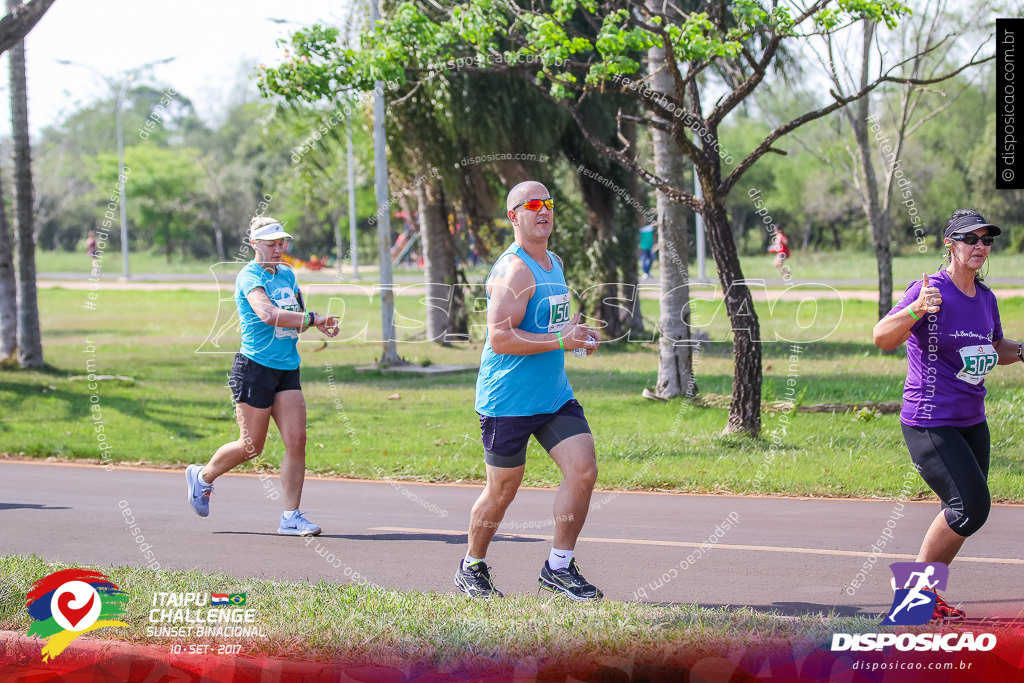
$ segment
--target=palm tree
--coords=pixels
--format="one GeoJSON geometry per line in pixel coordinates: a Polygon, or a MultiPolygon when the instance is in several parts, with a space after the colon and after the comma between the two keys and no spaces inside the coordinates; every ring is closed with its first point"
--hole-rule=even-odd
{"type": "Polygon", "coordinates": [[[20,2],[8,4],[9,14],[0,19],[0,54],[9,50],[16,45],[21,43],[24,38],[38,22],[54,2],[54,0],[35,0],[25,6],[20,2]]]}
{"type": "MultiPolygon", "coordinates": [[[[12,124],[14,148],[15,206],[17,224],[18,250],[18,319],[17,323],[18,361],[23,368],[38,368],[44,366],[39,320],[36,285],[35,252],[35,239],[33,227],[33,193],[29,134],[24,40],[13,46],[10,52],[10,73],[12,124]]],[[[16,15],[22,3],[18,0],[8,0],[9,15],[16,15]]]]}
{"type": "Polygon", "coordinates": [[[9,358],[14,355],[17,349],[17,314],[16,277],[12,259],[13,247],[2,190],[0,188],[0,290],[11,293],[11,295],[0,297],[0,356],[4,359],[9,358]]]}
{"type": "MultiPolygon", "coordinates": [[[[17,306],[19,298],[15,294],[17,288],[13,257],[13,245],[7,215],[0,191],[0,290],[12,293],[0,298],[0,356],[6,358],[14,355],[17,349],[17,306]]],[[[8,14],[0,20],[0,55],[16,45],[23,47],[23,39],[50,7],[55,0],[36,0],[25,6],[19,2],[10,4],[8,14]]],[[[24,58],[22,50],[22,81],[24,84],[24,58]]],[[[34,260],[33,260],[32,288],[34,293],[34,260]]]]}

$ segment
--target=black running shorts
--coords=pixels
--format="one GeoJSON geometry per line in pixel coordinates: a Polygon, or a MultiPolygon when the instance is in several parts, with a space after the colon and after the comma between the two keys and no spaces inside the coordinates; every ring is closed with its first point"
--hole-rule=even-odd
{"type": "Polygon", "coordinates": [[[290,390],[301,390],[299,369],[287,370],[278,370],[267,367],[237,352],[227,381],[235,403],[244,403],[256,408],[266,409],[272,406],[278,392],[290,390]]]}
{"type": "Polygon", "coordinates": [[[987,483],[990,455],[990,436],[987,421],[967,427],[943,426],[924,428],[902,425],[902,431],[913,461],[917,465],[922,478],[940,498],[946,521],[952,531],[963,537],[968,537],[980,529],[987,519],[991,505],[987,483]]]}
{"type": "Polygon", "coordinates": [[[549,452],[562,441],[576,435],[591,432],[581,405],[574,399],[570,399],[555,413],[526,416],[496,417],[480,416],[482,439],[485,450],[485,462],[490,465],[503,468],[513,468],[525,465],[527,446],[530,436],[534,436],[544,449],[549,452]]]}

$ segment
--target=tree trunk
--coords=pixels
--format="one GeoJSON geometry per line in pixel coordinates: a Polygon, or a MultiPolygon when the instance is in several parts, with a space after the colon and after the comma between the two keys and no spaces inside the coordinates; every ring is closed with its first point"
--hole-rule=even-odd
{"type": "Polygon", "coordinates": [[[416,189],[421,239],[423,244],[426,294],[426,339],[444,345],[448,344],[446,337],[449,330],[449,295],[454,281],[455,261],[445,213],[443,190],[437,180],[422,182],[416,189]]]}
{"type": "MultiPolygon", "coordinates": [[[[725,298],[725,307],[732,326],[733,335],[734,383],[726,432],[743,432],[752,437],[758,436],[761,428],[762,351],[758,318],[754,309],[751,293],[745,284],[737,252],[725,210],[725,197],[718,196],[716,179],[700,174],[700,180],[704,196],[704,209],[702,213],[705,222],[707,238],[719,272],[720,282],[725,298]]],[[[717,153],[712,150],[704,162],[718,166],[717,153]]]]}
{"type": "MultiPolygon", "coordinates": [[[[888,210],[883,210],[879,192],[878,181],[873,164],[868,130],[869,96],[864,96],[852,106],[853,115],[850,120],[856,143],[861,170],[863,187],[861,194],[863,208],[868,218],[877,265],[879,293],[878,306],[878,320],[882,319],[891,308],[893,291],[891,241],[891,218],[888,210]]],[[[874,24],[865,20],[862,45],[861,88],[868,83],[874,24]]]]}
{"type": "Polygon", "coordinates": [[[881,212],[872,218],[873,245],[877,263],[879,292],[878,309],[877,314],[880,321],[892,307],[893,299],[893,287],[891,239],[891,229],[889,217],[881,212]]]}
{"type": "MultiPolygon", "coordinates": [[[[10,74],[15,185],[15,208],[17,219],[18,249],[18,361],[23,368],[41,368],[44,364],[39,319],[36,287],[35,246],[33,223],[33,191],[28,116],[24,41],[10,49],[10,74]]],[[[20,0],[8,0],[8,10],[13,14],[21,4],[20,0]]]]}
{"type": "MultiPolygon", "coordinates": [[[[489,261],[491,257],[489,246],[481,236],[482,228],[487,226],[493,229],[493,216],[501,214],[498,205],[498,200],[492,187],[488,184],[487,179],[482,170],[482,165],[475,164],[462,168],[460,195],[463,212],[467,219],[467,228],[473,236],[478,256],[485,261],[489,261]]],[[[501,208],[505,208],[502,200],[501,208]]]]}
{"type": "Polygon", "coordinates": [[[3,201],[2,185],[0,185],[0,293],[0,351],[0,358],[7,358],[13,355],[17,349],[17,311],[16,278],[13,260],[14,250],[5,205],[3,201]]]}
{"type": "Polygon", "coordinates": [[[602,324],[596,326],[604,340],[619,340],[623,338],[623,327],[620,308],[614,304],[618,295],[618,269],[616,263],[619,251],[614,222],[617,196],[599,180],[579,174],[580,183],[588,224],[593,232],[593,239],[587,251],[588,263],[593,279],[584,297],[585,314],[602,324]]]}
{"type": "Polygon", "coordinates": [[[227,261],[226,252],[225,252],[223,231],[219,220],[218,218],[218,223],[215,225],[214,230],[215,244],[218,257],[218,261],[222,263],[227,261]]]}
{"type": "MultiPolygon", "coordinates": [[[[622,317],[623,332],[630,338],[643,339],[644,328],[639,288],[638,239],[638,228],[649,223],[650,219],[641,210],[639,202],[624,211],[627,217],[619,231],[620,255],[624,256],[620,264],[622,288],[620,293],[623,298],[629,297],[628,310],[622,317]]],[[[624,184],[624,188],[629,196],[640,199],[639,182],[635,175],[629,174],[624,184]]],[[[623,132],[630,144],[635,146],[637,138],[637,126],[633,122],[623,123],[623,132]]]]}
{"type": "MultiPolygon", "coordinates": [[[[659,327],[659,357],[655,396],[667,399],[683,396],[691,397],[696,395],[697,389],[693,372],[688,281],[688,246],[686,236],[686,210],[684,206],[670,199],[659,191],[657,195],[657,221],[661,283],[659,327]]],[[[668,180],[675,187],[684,187],[684,169],[683,158],[671,135],[658,129],[652,129],[652,140],[655,174],[668,180]]],[[[659,47],[648,49],[648,69],[651,74],[651,87],[661,92],[675,92],[672,77],[664,66],[664,50],[659,47]]]]}

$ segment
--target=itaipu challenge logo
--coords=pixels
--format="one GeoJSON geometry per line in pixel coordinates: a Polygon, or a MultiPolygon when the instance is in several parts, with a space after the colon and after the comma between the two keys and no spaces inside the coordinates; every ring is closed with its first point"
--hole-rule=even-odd
{"type": "Polygon", "coordinates": [[[27,595],[26,602],[29,614],[34,620],[26,634],[47,640],[42,649],[43,661],[51,660],[59,655],[81,634],[104,627],[129,626],[124,622],[116,619],[123,616],[127,595],[99,571],[84,569],[68,569],[53,573],[37,581],[27,595]]]}

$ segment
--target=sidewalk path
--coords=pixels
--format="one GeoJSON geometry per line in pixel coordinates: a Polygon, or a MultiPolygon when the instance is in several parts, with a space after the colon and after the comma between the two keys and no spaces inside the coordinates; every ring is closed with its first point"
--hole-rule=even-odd
{"type": "MultiPolygon", "coordinates": [[[[233,281],[212,282],[208,275],[202,280],[183,279],[170,282],[141,280],[102,280],[97,283],[89,282],[84,275],[80,278],[56,279],[41,276],[37,283],[38,288],[61,288],[77,290],[124,290],[165,291],[182,290],[220,292],[225,296],[233,296],[233,281]]],[[[806,282],[783,286],[779,283],[762,280],[747,280],[754,301],[802,301],[808,299],[841,299],[845,301],[878,301],[878,290],[847,290],[820,283],[806,282]]],[[[380,293],[380,285],[372,282],[358,284],[321,281],[303,281],[302,285],[304,294],[373,296],[380,293]]],[[[691,287],[691,298],[701,300],[719,300],[723,298],[719,286],[712,283],[694,283],[691,287]]],[[[394,293],[399,296],[423,296],[427,291],[420,278],[413,282],[395,281],[394,293]]],[[[660,287],[655,281],[645,281],[639,285],[642,299],[660,299],[660,287]]],[[[1010,285],[1003,288],[996,285],[993,291],[998,299],[1024,297],[1024,289],[1010,285]]]]}

